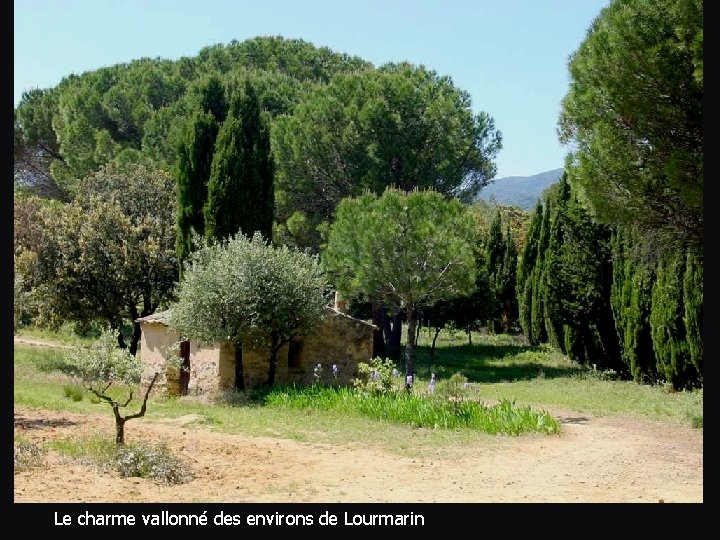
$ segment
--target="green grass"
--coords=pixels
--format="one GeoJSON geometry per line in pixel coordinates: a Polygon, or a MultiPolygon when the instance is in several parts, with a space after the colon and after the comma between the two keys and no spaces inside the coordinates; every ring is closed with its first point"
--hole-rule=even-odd
{"type": "Polygon", "coordinates": [[[527,406],[518,407],[507,399],[496,405],[487,406],[481,402],[466,400],[452,400],[415,393],[389,392],[378,395],[370,395],[350,389],[316,386],[309,388],[288,387],[275,389],[266,396],[265,403],[269,407],[335,411],[344,414],[359,413],[373,419],[409,425],[416,427],[454,429],[460,428],[475,429],[486,433],[516,435],[530,432],[559,433],[560,427],[556,420],[543,411],[536,411],[527,406]]]}
{"type": "Polygon", "coordinates": [[[15,335],[28,339],[55,342],[65,345],[87,345],[100,335],[99,327],[92,326],[87,328],[81,329],[74,324],[70,323],[66,323],[57,331],[35,326],[27,326],[21,327],[15,330],[15,335]]]}
{"type": "MultiPolygon", "coordinates": [[[[596,415],[633,415],[703,429],[703,390],[671,393],[664,387],[639,385],[632,382],[606,380],[547,347],[532,347],[512,336],[473,335],[473,344],[468,346],[465,334],[441,333],[434,359],[430,361],[427,334],[423,333],[418,348],[416,393],[425,392],[430,373],[436,373],[439,388],[455,373],[460,373],[473,385],[472,400],[490,403],[514,403],[516,412],[526,407],[537,413],[555,408],[596,415]]],[[[274,397],[264,403],[230,396],[225,402],[210,404],[187,398],[161,398],[158,394],[151,396],[146,416],[126,424],[126,439],[133,442],[133,423],[187,417],[193,424],[217,431],[284,438],[330,444],[377,445],[391,451],[415,456],[430,455],[481,440],[490,443],[491,437],[480,428],[468,429],[444,419],[442,409],[429,413],[429,402],[397,399],[392,403],[366,402],[363,408],[349,397],[349,391],[323,394],[306,390],[282,397],[284,389],[276,389],[274,397]]],[[[83,413],[112,414],[107,404],[85,399],[77,401],[64,395],[64,388],[76,383],[66,356],[68,351],[16,345],[14,363],[14,402],[22,405],[83,413]]],[[[136,400],[127,410],[134,413],[139,406],[136,400]]]]}

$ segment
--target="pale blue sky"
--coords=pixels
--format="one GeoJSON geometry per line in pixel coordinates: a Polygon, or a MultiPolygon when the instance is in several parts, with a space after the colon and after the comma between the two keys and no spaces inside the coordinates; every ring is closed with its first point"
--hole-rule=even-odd
{"type": "Polygon", "coordinates": [[[503,148],[497,156],[498,179],[507,176],[527,176],[562,167],[567,149],[560,145],[556,132],[560,103],[568,88],[567,60],[585,38],[588,26],[610,0],[141,0],[14,0],[14,101],[16,105],[25,89],[54,87],[65,76],[143,57],[176,58],[195,55],[205,46],[267,35],[301,39],[339,52],[359,56],[377,66],[390,61],[409,61],[451,77],[456,86],[470,93],[474,110],[490,113],[504,138],[503,148]]]}

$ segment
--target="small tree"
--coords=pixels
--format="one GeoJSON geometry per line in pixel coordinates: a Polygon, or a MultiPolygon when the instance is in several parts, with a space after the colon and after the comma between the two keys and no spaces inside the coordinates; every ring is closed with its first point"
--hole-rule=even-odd
{"type": "Polygon", "coordinates": [[[360,197],[343,199],[338,206],[335,220],[330,229],[327,245],[323,255],[325,264],[335,274],[337,287],[348,297],[382,297],[405,308],[408,326],[405,353],[407,386],[411,387],[414,374],[414,353],[418,310],[424,306],[430,306],[439,300],[462,296],[474,290],[476,273],[474,250],[476,231],[472,217],[458,199],[448,199],[433,190],[406,192],[389,187],[380,198],[369,193],[360,197]]]}
{"type": "Polygon", "coordinates": [[[274,384],[279,349],[294,338],[306,333],[319,324],[325,313],[327,284],[317,257],[286,247],[274,247],[265,241],[260,233],[255,233],[251,240],[239,232],[225,243],[210,245],[206,243],[192,255],[179,288],[177,303],[171,308],[170,325],[184,337],[206,342],[231,341],[235,347],[236,389],[244,389],[241,348],[243,343],[249,343],[268,353],[268,387],[274,384]]]}
{"type": "Polygon", "coordinates": [[[141,371],[140,362],[126,350],[117,347],[116,334],[111,328],[106,328],[98,339],[88,348],[76,348],[73,354],[72,358],[77,368],[84,388],[112,407],[116,424],[116,445],[123,445],[125,423],[129,420],[145,416],[148,398],[159,374],[155,373],[148,387],[145,392],[139,412],[125,416],[121,415],[120,409],[129,406],[133,399],[133,393],[135,386],[139,383],[141,371]]]}

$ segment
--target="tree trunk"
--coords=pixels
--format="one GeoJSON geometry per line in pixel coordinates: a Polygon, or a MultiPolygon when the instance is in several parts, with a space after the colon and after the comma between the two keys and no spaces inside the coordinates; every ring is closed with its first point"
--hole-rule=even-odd
{"type": "Polygon", "coordinates": [[[436,327],[434,336],[433,336],[430,353],[430,359],[433,360],[434,358],[434,354],[436,343],[436,341],[441,330],[441,328],[440,327],[436,327]]]}
{"type": "Polygon", "coordinates": [[[235,376],[235,388],[240,391],[244,391],[245,389],[243,366],[242,344],[236,341],[233,345],[234,345],[235,376]]]}
{"type": "Polygon", "coordinates": [[[400,359],[402,327],[402,314],[399,310],[392,319],[392,326],[389,335],[388,343],[386,343],[387,356],[392,359],[400,359]]]}
{"type": "Polygon", "coordinates": [[[380,328],[380,330],[373,332],[372,358],[385,358],[386,354],[385,347],[385,341],[383,336],[384,328],[384,311],[382,305],[377,301],[372,301],[371,308],[373,324],[380,328]]]}
{"type": "Polygon", "coordinates": [[[133,319],[133,329],[130,343],[129,348],[129,352],[135,357],[137,350],[141,337],[141,327],[140,323],[135,322],[135,319],[133,319]]]}
{"type": "Polygon", "coordinates": [[[467,329],[466,330],[468,338],[468,344],[471,345],[472,345],[472,331],[470,326],[469,326],[465,328],[467,329]]]}
{"type": "Polygon", "coordinates": [[[267,383],[268,387],[272,387],[274,384],[276,372],[277,360],[277,356],[279,348],[279,340],[277,332],[272,332],[271,337],[271,344],[269,358],[269,367],[267,383]]]}
{"type": "Polygon", "coordinates": [[[409,390],[412,386],[414,381],[414,355],[416,331],[415,308],[412,304],[407,304],[407,320],[408,324],[407,335],[407,341],[405,351],[406,375],[406,381],[405,388],[409,390]]]}
{"type": "Polygon", "coordinates": [[[116,445],[124,445],[124,432],[125,418],[116,418],[116,445]]]}
{"type": "Polygon", "coordinates": [[[117,326],[113,326],[112,328],[116,330],[117,334],[117,339],[119,348],[123,349],[127,348],[122,331],[119,325],[117,326]]]}

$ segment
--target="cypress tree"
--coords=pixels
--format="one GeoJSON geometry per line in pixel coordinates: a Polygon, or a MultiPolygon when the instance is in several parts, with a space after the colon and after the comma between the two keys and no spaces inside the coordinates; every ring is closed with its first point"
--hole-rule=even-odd
{"type": "Polygon", "coordinates": [[[703,251],[691,250],[687,253],[686,269],[683,281],[684,314],[683,321],[685,325],[689,354],[697,376],[697,382],[702,386],[703,376],[703,355],[704,351],[702,326],[703,320],[703,251]]]}
{"type": "Polygon", "coordinates": [[[625,228],[617,228],[614,232],[612,241],[613,263],[613,280],[611,288],[611,304],[616,330],[621,346],[621,355],[624,363],[628,368],[633,379],[638,383],[645,382],[654,383],[657,379],[656,361],[653,346],[649,320],[652,288],[655,279],[654,266],[633,254],[633,242],[629,231],[625,228]]]}
{"type": "Polygon", "coordinates": [[[175,166],[175,181],[178,206],[176,225],[176,250],[182,274],[182,264],[192,250],[192,237],[193,231],[203,237],[205,228],[204,209],[208,193],[208,185],[218,132],[228,113],[228,105],[225,95],[225,89],[221,80],[216,76],[212,75],[198,83],[194,90],[194,113],[188,120],[179,143],[177,160],[175,166]]]}
{"type": "Polygon", "coordinates": [[[552,204],[551,196],[546,193],[545,200],[545,205],[539,232],[536,263],[532,271],[531,318],[530,322],[533,339],[538,343],[547,343],[549,338],[546,322],[546,308],[545,303],[547,296],[547,290],[545,270],[546,266],[545,264],[550,236],[552,204]]]}
{"type": "Polygon", "coordinates": [[[273,184],[274,166],[270,150],[269,125],[261,110],[257,95],[250,82],[246,80],[243,95],[234,99],[231,103],[228,115],[221,127],[217,138],[208,187],[208,197],[204,210],[206,239],[222,240],[239,232],[249,237],[258,230],[266,239],[271,239],[274,207],[274,193],[273,184]]]}
{"type": "Polygon", "coordinates": [[[486,250],[486,258],[489,275],[492,307],[489,312],[490,322],[495,332],[508,332],[513,321],[517,318],[518,306],[516,289],[517,273],[517,250],[509,225],[504,235],[502,231],[502,215],[498,210],[491,224],[486,250]]]}
{"type": "Polygon", "coordinates": [[[189,123],[179,150],[179,158],[176,165],[176,190],[178,202],[176,247],[178,258],[181,264],[192,250],[192,230],[200,235],[204,235],[205,223],[203,210],[207,197],[207,186],[210,174],[215,142],[219,129],[216,119],[210,113],[202,112],[195,115],[189,123]]]}
{"type": "Polygon", "coordinates": [[[533,270],[536,263],[541,223],[543,219],[543,205],[542,200],[538,200],[530,221],[526,235],[526,240],[521,259],[519,259],[516,279],[517,285],[518,317],[521,328],[531,344],[536,345],[538,342],[532,331],[532,295],[533,291],[532,280],[533,270]]]}
{"type": "Polygon", "coordinates": [[[609,303],[612,278],[609,247],[610,229],[593,221],[584,206],[579,202],[566,178],[564,176],[558,185],[547,194],[548,215],[545,220],[549,225],[549,234],[543,260],[541,286],[539,297],[543,305],[544,321],[548,342],[575,360],[584,363],[592,363],[604,369],[624,370],[621,358],[611,309],[609,303]]]}
{"type": "Polygon", "coordinates": [[[657,362],[657,370],[671,386],[674,390],[678,390],[692,387],[697,374],[691,362],[689,349],[683,317],[684,313],[683,298],[683,279],[686,264],[684,253],[672,252],[666,254],[660,259],[657,269],[657,278],[652,288],[650,320],[653,344],[657,362]]]}

